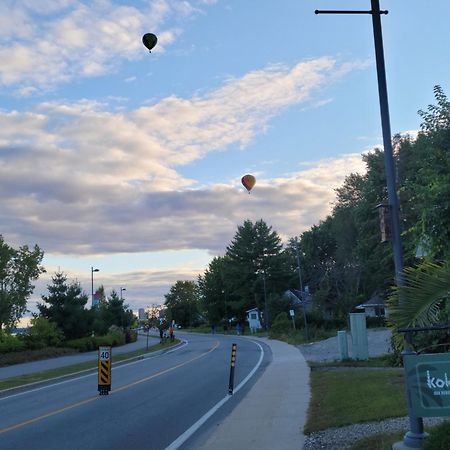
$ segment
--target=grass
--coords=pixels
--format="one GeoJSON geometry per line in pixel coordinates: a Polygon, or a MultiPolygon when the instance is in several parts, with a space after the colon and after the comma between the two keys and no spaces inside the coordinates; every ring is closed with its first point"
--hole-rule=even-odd
{"type": "MultiPolygon", "coordinates": [[[[7,379],[5,380],[0,380],[0,391],[36,382],[48,380],[62,376],[71,374],[86,370],[97,368],[98,363],[96,360],[63,367],[21,376],[7,379]]],[[[138,357],[144,354],[157,351],[166,348],[168,348],[180,342],[176,338],[174,343],[166,342],[162,344],[159,343],[148,348],[148,350],[145,348],[118,355],[112,355],[112,362],[115,363],[126,360],[131,358],[138,357]]]]}
{"type": "Polygon", "coordinates": [[[329,362],[317,362],[309,361],[308,363],[313,370],[322,368],[341,367],[377,367],[382,368],[391,367],[390,360],[391,362],[391,355],[382,355],[384,356],[370,358],[367,360],[354,360],[350,359],[346,360],[329,362]]]}
{"type": "Polygon", "coordinates": [[[389,369],[381,370],[368,368],[364,370],[353,368],[336,370],[333,366],[326,369],[311,371],[311,400],[308,415],[308,419],[304,431],[309,433],[333,427],[338,427],[361,422],[382,420],[386,418],[403,416],[407,415],[403,372],[396,369],[389,369]]]}

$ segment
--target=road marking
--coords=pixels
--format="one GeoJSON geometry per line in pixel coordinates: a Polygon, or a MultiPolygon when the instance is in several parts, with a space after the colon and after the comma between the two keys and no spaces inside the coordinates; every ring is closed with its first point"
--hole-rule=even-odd
{"type": "MultiPolygon", "coordinates": [[[[232,395],[227,395],[214,406],[187,430],[168,446],[165,450],[176,450],[190,438],[205,422],[223,406],[226,402],[232,398],[232,395]]],[[[253,376],[261,364],[264,356],[264,351],[261,345],[255,341],[249,341],[252,342],[258,346],[260,350],[260,357],[257,363],[251,372],[241,382],[234,390],[234,393],[237,393],[253,376]]]]}
{"type": "MultiPolygon", "coordinates": [[[[67,411],[100,399],[103,400],[105,399],[99,396],[94,396],[81,401],[36,417],[10,426],[2,429],[0,429],[0,435],[26,426],[31,424],[62,413],[67,411]]],[[[207,351],[184,362],[163,370],[152,375],[123,386],[112,391],[110,395],[114,395],[116,393],[130,388],[175,370],[201,358],[216,350],[220,344],[217,340],[214,346],[207,351]]],[[[34,391],[40,390],[38,388],[34,391]]],[[[8,398],[14,397],[13,395],[8,398]]]]}

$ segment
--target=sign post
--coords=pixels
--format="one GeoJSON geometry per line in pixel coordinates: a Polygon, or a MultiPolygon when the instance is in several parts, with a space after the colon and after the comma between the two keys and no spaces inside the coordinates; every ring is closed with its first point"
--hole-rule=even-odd
{"type": "Polygon", "coordinates": [[[98,350],[98,387],[99,395],[108,395],[111,388],[111,346],[100,346],[98,350]]]}
{"type": "Polygon", "coordinates": [[[295,318],[295,312],[292,308],[289,312],[292,319],[293,327],[294,330],[296,330],[295,321],[294,316],[295,318]]]}

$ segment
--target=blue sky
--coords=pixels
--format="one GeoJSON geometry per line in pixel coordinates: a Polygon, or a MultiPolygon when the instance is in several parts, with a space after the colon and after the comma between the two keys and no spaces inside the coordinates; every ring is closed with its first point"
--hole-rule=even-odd
{"type": "MultiPolygon", "coordinates": [[[[90,293],[91,266],[101,269],[95,273],[95,286],[103,284],[107,292],[126,287],[126,301],[135,309],[164,301],[164,295],[176,280],[196,279],[215,255],[222,254],[244,219],[263,219],[285,239],[299,234],[326,217],[334,199],[334,191],[349,173],[363,170],[361,154],[382,144],[371,19],[370,15],[314,15],[314,9],[370,9],[370,0],[193,0],[99,1],[63,0],[3,0],[0,5],[0,231],[11,246],[38,244],[44,251],[47,274],[39,280],[29,306],[32,310],[58,267],[90,293]],[[150,55],[140,41],[145,32],[154,32],[160,41],[150,55]],[[239,182],[246,172],[254,174],[258,182],[249,196],[239,182]]],[[[416,111],[433,102],[433,86],[439,84],[449,93],[450,56],[448,51],[450,4],[447,0],[381,0],[381,8],[390,12],[382,17],[392,132],[415,132],[421,123],[416,111]]]]}

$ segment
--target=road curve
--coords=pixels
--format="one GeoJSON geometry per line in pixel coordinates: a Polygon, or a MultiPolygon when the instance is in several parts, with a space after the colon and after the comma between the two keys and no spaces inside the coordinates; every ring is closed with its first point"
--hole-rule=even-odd
{"type": "MultiPolygon", "coordinates": [[[[238,347],[235,375],[235,387],[239,386],[252,372],[255,379],[260,375],[270,356],[266,345],[263,354],[261,345],[248,339],[218,335],[204,335],[187,334],[179,336],[187,340],[186,344],[170,352],[117,367],[112,372],[112,390],[109,396],[99,396],[97,392],[97,375],[92,374],[9,396],[0,399],[0,449],[32,448],[36,450],[45,449],[123,449],[131,447],[158,449],[177,448],[183,441],[183,436],[189,437],[199,429],[206,426],[208,417],[228,395],[228,386],[232,343],[236,342],[238,347]]],[[[237,391],[230,404],[238,404],[240,395],[237,391]]]]}

